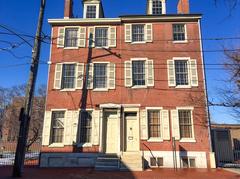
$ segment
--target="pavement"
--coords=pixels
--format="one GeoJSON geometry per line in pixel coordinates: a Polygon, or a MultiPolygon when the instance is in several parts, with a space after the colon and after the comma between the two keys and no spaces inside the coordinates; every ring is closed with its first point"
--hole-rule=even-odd
{"type": "MultiPolygon", "coordinates": [[[[149,170],[142,172],[100,172],[90,168],[45,168],[29,167],[24,169],[23,177],[21,178],[28,179],[240,179],[240,174],[220,169],[209,170],[205,169],[183,169],[176,171],[169,169],[157,169],[149,170]]],[[[12,167],[0,167],[0,179],[11,179],[12,167]]]]}

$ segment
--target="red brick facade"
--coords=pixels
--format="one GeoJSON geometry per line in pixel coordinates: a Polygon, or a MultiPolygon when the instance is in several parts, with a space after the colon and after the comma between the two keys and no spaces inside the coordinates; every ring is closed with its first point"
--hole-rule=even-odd
{"type": "MultiPolygon", "coordinates": [[[[209,154],[210,150],[208,121],[206,109],[204,67],[202,54],[201,50],[202,48],[200,32],[200,15],[182,15],[166,15],[159,17],[132,16],[126,17],[122,17],[120,21],[108,23],[105,21],[86,21],[59,23],[52,23],[52,31],[53,43],[51,51],[51,63],[49,71],[48,91],[47,93],[46,112],[55,109],[78,110],[81,108],[82,90],[64,91],[54,89],[55,64],[65,62],[77,62],[87,64],[89,52],[89,49],[86,44],[86,48],[69,49],[59,48],[57,46],[58,28],[66,26],[82,26],[86,27],[97,26],[116,26],[117,32],[117,43],[116,48],[110,48],[109,51],[97,48],[92,48],[92,57],[91,62],[111,62],[116,64],[116,89],[101,92],[92,90],[88,90],[86,98],[87,109],[99,109],[99,105],[111,103],[116,104],[136,104],[140,105],[140,109],[144,109],[147,107],[161,107],[169,111],[181,107],[193,107],[193,117],[194,133],[196,142],[176,142],[177,151],[206,152],[208,164],[209,167],[209,154]],[[168,82],[168,77],[167,60],[175,58],[173,57],[188,57],[197,61],[198,87],[184,88],[169,87],[168,82]],[[137,89],[125,87],[124,78],[124,63],[132,58],[145,58],[152,59],[154,63],[155,85],[151,87],[137,89]],[[153,42],[140,44],[125,43],[125,23],[152,23],[153,42]],[[173,42],[173,30],[172,26],[177,23],[180,24],[182,23],[186,25],[187,39],[187,43],[177,43],[173,42]]],[[[160,142],[149,142],[146,140],[140,140],[140,151],[172,151],[172,140],[160,142]]],[[[42,152],[88,152],[93,153],[98,152],[99,146],[80,148],[73,146],[67,146],[60,148],[49,148],[43,145],[42,152]]],[[[169,113],[170,125],[171,127],[171,116],[169,113]]],[[[170,126],[170,138],[172,135],[172,131],[170,126]]],[[[187,13],[185,6],[183,11],[187,13]]]]}

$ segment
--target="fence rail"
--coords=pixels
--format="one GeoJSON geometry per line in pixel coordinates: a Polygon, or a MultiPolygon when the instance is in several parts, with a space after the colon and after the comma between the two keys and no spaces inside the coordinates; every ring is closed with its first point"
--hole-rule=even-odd
{"type": "MultiPolygon", "coordinates": [[[[17,143],[18,142],[0,141],[0,166],[11,166],[14,164],[15,154],[17,143]]],[[[35,142],[37,143],[33,143],[26,153],[25,158],[24,165],[35,166],[39,164],[39,158],[40,154],[41,142],[35,142]]]]}

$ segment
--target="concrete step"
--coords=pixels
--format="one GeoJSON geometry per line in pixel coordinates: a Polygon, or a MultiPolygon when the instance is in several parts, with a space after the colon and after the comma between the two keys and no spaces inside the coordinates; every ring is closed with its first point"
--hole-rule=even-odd
{"type": "Polygon", "coordinates": [[[114,166],[95,166],[95,170],[100,171],[119,171],[119,167],[117,166],[118,167],[114,166]]]}
{"type": "Polygon", "coordinates": [[[102,155],[104,156],[99,156],[96,161],[95,166],[95,170],[102,171],[119,171],[119,165],[120,159],[115,155],[102,155]]]}

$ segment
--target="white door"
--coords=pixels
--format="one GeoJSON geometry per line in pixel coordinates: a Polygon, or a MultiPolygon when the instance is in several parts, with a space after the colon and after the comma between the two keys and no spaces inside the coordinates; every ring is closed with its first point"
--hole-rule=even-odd
{"type": "Polygon", "coordinates": [[[139,151],[139,126],[137,118],[137,115],[129,116],[126,115],[125,119],[126,123],[126,130],[125,139],[126,151],[139,151]]]}
{"type": "Polygon", "coordinates": [[[118,151],[118,122],[118,118],[116,113],[107,113],[106,116],[106,153],[117,153],[118,151]]]}

